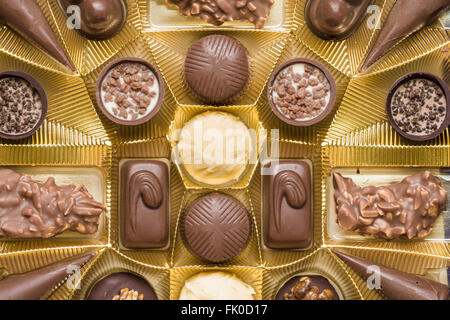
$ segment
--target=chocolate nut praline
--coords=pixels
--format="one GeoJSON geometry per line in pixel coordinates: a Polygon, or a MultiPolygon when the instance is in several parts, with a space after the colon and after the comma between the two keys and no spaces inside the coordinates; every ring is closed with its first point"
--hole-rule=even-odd
{"type": "Polygon", "coordinates": [[[110,120],[118,124],[133,126],[140,125],[150,120],[159,112],[164,100],[164,84],[160,72],[152,65],[147,61],[141,58],[133,57],[123,57],[112,61],[103,68],[97,80],[96,87],[96,97],[97,105],[105,116],[110,120]],[[159,92],[158,98],[155,105],[151,111],[143,117],[135,120],[127,120],[117,117],[108,110],[103,102],[102,93],[102,87],[104,80],[112,69],[126,63],[140,64],[148,68],[153,74],[157,83],[159,92]]]}
{"type": "Polygon", "coordinates": [[[122,289],[127,289],[136,291],[140,294],[143,294],[143,300],[158,300],[155,292],[151,285],[145,279],[140,276],[130,272],[115,272],[104,277],[95,283],[89,293],[87,300],[112,300],[115,296],[119,295],[122,289]]]}
{"type": "Polygon", "coordinates": [[[278,66],[272,74],[269,80],[267,94],[268,102],[273,112],[279,119],[287,124],[295,126],[311,126],[321,121],[330,113],[334,106],[336,98],[336,83],[331,73],[324,65],[317,61],[306,58],[293,58],[278,66]],[[283,113],[282,113],[273,100],[273,95],[274,85],[280,73],[289,67],[298,64],[309,65],[323,73],[329,85],[329,98],[328,102],[319,114],[315,115],[313,118],[305,120],[297,120],[289,118],[283,113]]]}
{"type": "Polygon", "coordinates": [[[450,103],[450,93],[449,88],[445,82],[434,74],[423,72],[414,72],[407,74],[396,81],[390,90],[386,100],[386,111],[387,117],[389,122],[396,132],[405,138],[410,140],[419,142],[431,140],[435,138],[441,134],[450,124],[450,113],[449,109],[450,103]],[[440,127],[437,128],[433,133],[425,135],[416,135],[410,134],[402,130],[396,122],[392,113],[392,100],[395,94],[399,88],[404,84],[415,79],[423,79],[428,80],[436,84],[441,88],[443,93],[445,97],[446,105],[446,115],[440,127]]]}
{"type": "MultiPolygon", "coordinates": [[[[317,287],[319,294],[327,290],[326,294],[329,298],[332,292],[332,299],[327,299],[328,300],[340,300],[340,296],[337,291],[333,284],[326,278],[320,275],[303,275],[298,275],[291,278],[283,284],[277,293],[274,300],[304,300],[302,299],[298,299],[292,295],[292,289],[300,282],[299,280],[305,277],[309,278],[310,282],[310,287],[317,287]],[[285,296],[288,295],[288,297],[285,296]]],[[[307,288],[304,293],[308,293],[310,291],[315,291],[307,288]]],[[[309,300],[319,300],[319,299],[311,299],[309,300]]],[[[321,300],[326,300],[324,299],[320,299],[321,300]]]]}
{"type": "Polygon", "coordinates": [[[23,80],[28,83],[31,88],[36,91],[40,98],[41,106],[41,114],[40,118],[32,129],[26,132],[19,134],[9,134],[4,132],[0,132],[0,137],[5,139],[14,140],[18,140],[26,138],[32,135],[39,129],[43,122],[47,114],[48,104],[46,93],[40,83],[30,75],[23,72],[17,71],[7,71],[0,73],[0,79],[7,78],[18,78],[23,80]]]}

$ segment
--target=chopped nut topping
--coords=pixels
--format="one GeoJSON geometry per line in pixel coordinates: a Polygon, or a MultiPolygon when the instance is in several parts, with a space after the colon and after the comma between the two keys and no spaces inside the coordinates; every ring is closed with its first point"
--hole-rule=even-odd
{"type": "Polygon", "coordinates": [[[112,300],[142,300],[144,299],[144,295],[143,294],[139,294],[138,291],[133,290],[129,290],[129,288],[125,288],[121,290],[119,294],[114,296],[112,300]]]}
{"type": "Polygon", "coordinates": [[[292,288],[290,293],[286,293],[284,296],[284,300],[334,300],[334,295],[332,291],[328,289],[324,289],[321,293],[317,286],[312,286],[311,279],[308,277],[301,277],[297,282],[293,288],[292,288]]]}

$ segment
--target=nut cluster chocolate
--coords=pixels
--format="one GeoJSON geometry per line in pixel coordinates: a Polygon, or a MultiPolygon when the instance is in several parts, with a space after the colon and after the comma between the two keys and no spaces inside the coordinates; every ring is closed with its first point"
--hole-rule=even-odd
{"type": "Polygon", "coordinates": [[[120,119],[134,121],[144,117],[154,108],[158,99],[158,83],[152,71],[146,66],[142,64],[134,62],[127,62],[115,66],[105,77],[102,84],[102,96],[103,102],[110,113],[120,119]]]}
{"type": "Polygon", "coordinates": [[[321,293],[317,286],[313,286],[310,277],[301,277],[297,282],[293,288],[292,288],[290,293],[286,293],[284,296],[284,300],[332,300],[334,297],[333,292],[329,289],[324,289],[321,293]]]}
{"type": "Polygon", "coordinates": [[[9,169],[0,169],[0,238],[49,238],[68,230],[75,231],[82,234],[92,234],[97,232],[100,221],[100,216],[104,209],[103,204],[96,202],[83,185],[76,184],[57,186],[52,176],[44,183],[33,181],[29,175],[17,173],[9,169]]]}
{"type": "Polygon", "coordinates": [[[446,98],[442,89],[438,84],[427,79],[411,79],[398,87],[393,96],[391,102],[391,112],[394,120],[401,130],[408,134],[422,136],[431,134],[438,130],[445,120],[448,111],[447,108],[446,98]]]}
{"type": "Polygon", "coordinates": [[[189,1],[185,0],[166,0],[168,4],[178,7],[180,14],[186,16],[198,17],[208,23],[218,26],[222,25],[225,21],[242,20],[247,20],[254,24],[258,28],[263,28],[266,21],[270,13],[270,7],[274,4],[274,0],[193,0],[189,1]]]}
{"type": "Polygon", "coordinates": [[[403,238],[412,239],[416,237],[423,238],[430,234],[434,223],[441,213],[446,210],[447,192],[442,186],[440,179],[425,171],[405,178],[400,182],[378,187],[374,186],[361,187],[355,184],[351,178],[345,178],[338,173],[334,173],[334,195],[336,203],[337,222],[344,230],[357,232],[363,235],[372,235],[376,237],[386,239],[403,238]]]}
{"type": "Polygon", "coordinates": [[[29,82],[24,79],[17,77],[4,77],[0,79],[0,132],[11,136],[18,135],[22,135],[32,131],[38,124],[40,122],[43,111],[42,101],[39,93],[31,86],[29,82]]]}

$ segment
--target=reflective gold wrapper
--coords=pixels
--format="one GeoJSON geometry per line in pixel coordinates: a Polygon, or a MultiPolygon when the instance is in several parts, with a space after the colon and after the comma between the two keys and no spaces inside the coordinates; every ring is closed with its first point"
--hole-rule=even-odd
{"type": "Polygon", "coordinates": [[[450,42],[448,34],[437,21],[402,41],[363,75],[356,73],[378,36],[377,13],[382,27],[395,0],[376,0],[360,26],[351,37],[339,42],[321,40],[309,29],[304,14],[306,1],[275,1],[265,28],[258,30],[248,21],[228,22],[219,27],[206,24],[203,20],[181,16],[176,9],[166,7],[166,0],[126,0],[128,18],[121,32],[106,41],[91,41],[66,26],[67,19],[57,0],[37,0],[63,48],[78,70],[72,75],[53,58],[5,26],[0,26],[0,71],[15,70],[26,72],[40,82],[48,96],[48,114],[42,126],[29,138],[15,142],[0,140],[0,167],[11,168],[39,180],[53,175],[61,184],[71,181],[86,184],[90,192],[106,206],[97,234],[87,236],[65,233],[50,239],[0,240],[0,277],[27,271],[92,250],[99,252],[81,271],[80,290],[61,284],[52,294],[49,299],[86,299],[95,283],[113,272],[126,271],[140,275],[152,285],[159,299],[178,299],[185,280],[201,271],[223,271],[233,273],[256,290],[255,298],[272,300],[285,281],[296,275],[322,275],[334,284],[342,299],[384,299],[344,263],[330,252],[332,248],[396,269],[446,283],[443,274],[450,258],[450,243],[448,237],[448,208],[436,222],[432,234],[425,239],[384,241],[343,232],[336,222],[331,175],[335,171],[359,179],[362,175],[376,184],[382,184],[426,169],[443,179],[450,175],[442,169],[450,166],[450,132],[448,128],[436,139],[423,143],[411,142],[397,134],[386,119],[385,102],[390,88],[397,79],[410,72],[423,71],[433,73],[450,84],[449,69],[450,42]],[[172,157],[179,131],[192,117],[206,111],[224,111],[239,117],[255,134],[257,158],[235,184],[216,188],[196,183],[172,157]],[[313,242],[311,246],[303,250],[272,250],[264,246],[262,224],[262,164],[276,157],[292,160],[307,160],[311,165],[313,242]],[[163,159],[170,162],[169,246],[161,249],[132,250],[122,247],[120,239],[120,168],[125,160],[163,159]],[[193,256],[182,241],[180,225],[183,212],[196,198],[213,191],[222,192],[240,201],[250,215],[251,229],[250,242],[236,258],[221,264],[209,264],[193,256]],[[138,57],[146,60],[161,73],[165,91],[164,102],[159,113],[148,122],[138,126],[117,125],[105,117],[97,105],[95,89],[99,74],[109,62],[121,57],[138,57]],[[282,122],[272,111],[267,99],[267,82],[276,67],[297,56],[315,60],[328,68],[336,83],[336,102],[328,117],[313,126],[295,127],[282,122]],[[214,33],[234,37],[248,50],[249,78],[245,88],[234,102],[226,106],[214,107],[201,104],[190,91],[184,78],[184,62],[187,50],[198,39],[214,33]]]}

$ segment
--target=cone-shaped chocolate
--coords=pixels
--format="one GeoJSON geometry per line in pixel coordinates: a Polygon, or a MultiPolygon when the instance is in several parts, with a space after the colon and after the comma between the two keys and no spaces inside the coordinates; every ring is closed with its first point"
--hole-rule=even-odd
{"type": "Polygon", "coordinates": [[[75,72],[75,69],[73,65],[66,55],[58,41],[56,36],[35,0],[0,0],[0,21],[4,23],[26,38],[31,40],[58,61],[75,72]]]}
{"type": "Polygon", "coordinates": [[[390,300],[448,300],[448,286],[438,282],[421,277],[369,262],[341,252],[333,250],[331,251],[342,260],[366,281],[374,273],[367,273],[369,266],[375,266],[379,268],[380,272],[380,287],[379,291],[383,294],[390,300]]]}
{"type": "Polygon", "coordinates": [[[39,300],[46,299],[59,284],[70,276],[70,272],[75,272],[76,268],[80,268],[90,260],[96,253],[91,253],[74,259],[61,262],[19,275],[14,275],[6,278],[0,281],[0,300],[39,300]]]}
{"type": "Polygon", "coordinates": [[[360,69],[360,73],[364,71],[396,45],[402,40],[430,23],[438,17],[440,13],[450,6],[450,0],[398,0],[393,7],[390,12],[386,22],[381,31],[376,41],[360,69]]]}

